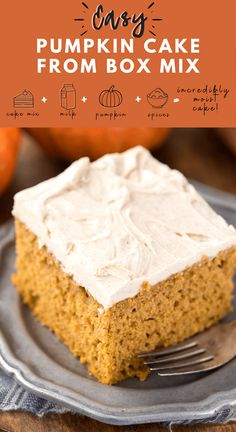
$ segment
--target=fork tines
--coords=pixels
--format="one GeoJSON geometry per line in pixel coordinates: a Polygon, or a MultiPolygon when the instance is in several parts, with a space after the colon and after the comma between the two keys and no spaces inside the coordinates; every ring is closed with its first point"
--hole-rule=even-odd
{"type": "Polygon", "coordinates": [[[207,355],[206,349],[198,347],[197,341],[193,341],[191,342],[185,343],[166,349],[161,349],[156,352],[141,354],[137,357],[145,359],[144,364],[149,367],[150,371],[157,371],[159,376],[164,376],[183,375],[203,371],[209,368],[209,364],[206,364],[215,358],[213,355],[207,355]]]}

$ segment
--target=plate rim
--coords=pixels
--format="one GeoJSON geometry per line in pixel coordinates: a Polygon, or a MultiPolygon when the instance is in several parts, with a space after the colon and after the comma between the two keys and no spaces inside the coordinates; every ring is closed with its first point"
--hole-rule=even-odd
{"type": "MultiPolygon", "coordinates": [[[[9,345],[2,331],[0,329],[0,367],[10,376],[11,376],[24,388],[38,396],[56,403],[81,414],[87,416],[104,423],[116,425],[133,425],[142,423],[167,422],[180,423],[194,421],[206,421],[220,414],[226,409],[231,413],[236,409],[236,387],[228,391],[219,391],[214,393],[199,401],[184,403],[157,404],[149,407],[145,407],[144,412],[138,412],[137,408],[116,408],[100,403],[93,401],[93,407],[90,406],[91,399],[55,383],[39,376],[25,363],[20,360],[12,353],[9,345]]],[[[235,211],[236,207],[234,200],[235,196],[218,191],[193,181],[193,183],[210,204],[218,204],[235,211]]],[[[0,238],[3,242],[3,247],[8,245],[10,241],[14,241],[13,234],[13,224],[11,219],[1,227],[1,231],[5,226],[5,234],[0,238]]]]}
{"type": "MultiPolygon", "coordinates": [[[[225,409],[233,411],[236,407],[236,387],[228,391],[222,391],[214,393],[206,398],[196,402],[180,403],[175,403],[162,405],[160,404],[154,405],[149,408],[151,411],[147,413],[131,413],[130,411],[137,411],[137,409],[127,408],[129,409],[111,408],[106,405],[92,402],[97,407],[92,409],[89,403],[90,399],[77,394],[77,400],[73,400],[72,396],[58,395],[60,389],[67,390],[64,386],[53,383],[40,377],[33,372],[29,366],[13,356],[5,338],[2,332],[0,332],[0,365],[8,375],[14,377],[14,379],[26,389],[38,396],[54,402],[80,414],[85,415],[104,423],[116,425],[129,425],[159,422],[159,423],[170,422],[176,423],[194,421],[201,421],[208,420],[217,415],[222,413],[225,409]],[[85,399],[88,403],[84,403],[81,399],[85,399]],[[53,389],[47,388],[49,384],[53,389]],[[7,359],[3,352],[8,355],[7,359]],[[167,412],[163,409],[166,407],[167,412]],[[35,385],[34,381],[38,382],[35,385]]],[[[74,394],[74,391],[69,392],[74,394]]]]}

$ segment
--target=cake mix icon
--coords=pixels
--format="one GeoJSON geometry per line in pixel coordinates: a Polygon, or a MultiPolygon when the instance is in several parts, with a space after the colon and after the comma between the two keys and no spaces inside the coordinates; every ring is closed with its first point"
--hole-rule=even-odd
{"type": "Polygon", "coordinates": [[[24,89],[22,93],[19,94],[13,98],[13,104],[14,108],[21,108],[19,109],[26,108],[34,108],[34,97],[30,90],[24,89]]]}
{"type": "Polygon", "coordinates": [[[73,84],[64,84],[61,90],[60,89],[61,107],[62,108],[66,110],[72,110],[76,108],[76,90],[73,84]]]}

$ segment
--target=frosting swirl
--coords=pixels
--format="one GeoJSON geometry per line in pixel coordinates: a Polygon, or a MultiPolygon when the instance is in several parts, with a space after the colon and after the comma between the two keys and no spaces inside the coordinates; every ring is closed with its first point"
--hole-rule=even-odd
{"type": "Polygon", "coordinates": [[[141,147],[136,147],[121,154],[109,154],[94,162],[90,162],[88,158],[83,158],[75,162],[60,175],[16,194],[13,212],[14,216],[24,223],[38,238],[40,246],[45,245],[61,264],[64,271],[73,276],[74,280],[83,287],[106,309],[118,302],[137,294],[144,281],[155,284],[199,261],[203,256],[214,257],[219,251],[236,245],[236,230],[214,212],[181,173],[168,167],[154,159],[148,151],[141,147]]]}

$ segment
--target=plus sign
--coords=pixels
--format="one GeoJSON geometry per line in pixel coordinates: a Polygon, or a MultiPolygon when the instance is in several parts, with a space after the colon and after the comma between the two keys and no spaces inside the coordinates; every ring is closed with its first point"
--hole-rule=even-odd
{"type": "Polygon", "coordinates": [[[84,104],[87,100],[87,97],[83,96],[81,100],[84,104]]]}
{"type": "Polygon", "coordinates": [[[45,96],[40,100],[45,104],[47,102],[47,98],[45,96]]]}
{"type": "Polygon", "coordinates": [[[135,101],[139,103],[141,101],[141,97],[137,96],[135,100],[137,100],[135,101]]]}

